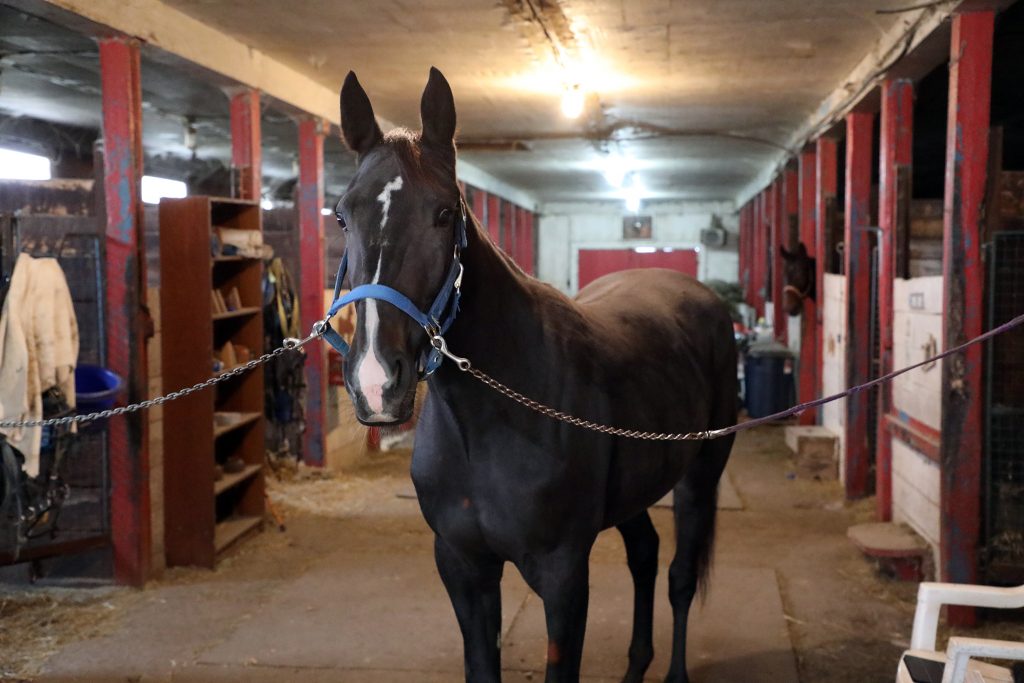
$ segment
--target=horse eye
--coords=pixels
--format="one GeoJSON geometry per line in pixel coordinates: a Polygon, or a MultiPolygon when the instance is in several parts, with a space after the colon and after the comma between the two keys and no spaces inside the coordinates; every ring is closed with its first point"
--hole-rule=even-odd
{"type": "Polygon", "coordinates": [[[346,222],[340,210],[335,212],[336,219],[339,225],[343,231],[347,232],[348,228],[347,227],[346,222]]]}
{"type": "Polygon", "coordinates": [[[453,214],[452,209],[448,208],[442,208],[438,213],[435,219],[435,225],[439,226],[443,226],[449,223],[453,214]]]}

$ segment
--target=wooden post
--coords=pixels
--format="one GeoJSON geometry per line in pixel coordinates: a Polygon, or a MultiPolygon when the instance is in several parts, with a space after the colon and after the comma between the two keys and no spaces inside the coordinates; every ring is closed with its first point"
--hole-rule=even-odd
{"type": "MultiPolygon", "coordinates": [[[[823,391],[822,363],[824,358],[824,276],[831,255],[827,253],[829,240],[826,230],[831,228],[829,214],[838,193],[838,172],[837,145],[834,139],[821,137],[816,141],[816,161],[815,226],[816,286],[819,305],[815,306],[816,329],[817,385],[814,392],[820,396],[823,391]]],[[[820,423],[821,409],[818,409],[818,422],[820,423]]]]}
{"type": "MultiPolygon", "coordinates": [[[[912,162],[913,101],[914,93],[913,82],[905,79],[886,79],[882,87],[880,142],[879,236],[878,309],[880,349],[880,376],[893,371],[893,281],[896,275],[895,235],[900,211],[899,168],[909,168],[912,162]]],[[[892,517],[891,435],[888,430],[886,417],[892,408],[892,384],[886,382],[878,390],[878,417],[876,429],[876,516],[879,521],[890,521],[892,517]]],[[[904,197],[906,203],[910,197],[904,197]]]]}
{"type": "Polygon", "coordinates": [[[232,143],[232,166],[236,173],[237,197],[242,199],[259,200],[261,196],[261,136],[260,113],[260,94],[258,90],[245,88],[230,92],[230,116],[232,143]]]}
{"type": "MultiPolygon", "coordinates": [[[[798,389],[800,402],[806,402],[817,398],[818,374],[820,370],[819,345],[817,334],[816,312],[817,304],[815,300],[804,298],[801,320],[800,372],[798,389]]],[[[816,157],[813,150],[805,150],[800,154],[798,163],[799,183],[799,228],[800,240],[806,248],[809,255],[815,255],[816,251],[815,217],[816,187],[816,157]]],[[[798,417],[800,425],[813,425],[816,421],[816,413],[812,411],[805,411],[798,417]]],[[[816,299],[821,302],[822,290],[817,288],[816,299]]],[[[818,278],[817,271],[811,277],[818,278]]]]}
{"type": "MultiPolygon", "coordinates": [[[[139,42],[132,38],[104,38],[99,42],[102,94],[106,223],[105,255],[106,275],[106,312],[107,366],[124,379],[127,389],[123,396],[126,403],[134,403],[148,398],[148,377],[146,341],[151,322],[144,313],[146,282],[145,244],[140,190],[143,162],[139,42]]],[[[120,583],[141,586],[149,576],[151,569],[151,544],[148,432],[148,414],[135,413],[109,420],[109,437],[111,496],[110,510],[115,579],[120,583]]]]}
{"type": "MultiPolygon", "coordinates": [[[[994,14],[992,10],[961,13],[953,18],[949,85],[944,212],[944,348],[954,347],[982,333],[984,269],[980,256],[989,146],[990,107],[994,14]]],[[[942,397],[940,575],[942,581],[973,583],[977,581],[981,518],[981,485],[983,446],[983,346],[977,345],[942,361],[943,385],[942,397]]],[[[974,622],[974,610],[963,608],[949,608],[949,622],[964,626],[974,622]]]]}
{"type": "Polygon", "coordinates": [[[744,302],[749,304],[750,300],[749,289],[750,276],[749,271],[749,258],[748,254],[750,245],[750,232],[749,228],[750,208],[749,202],[741,207],[739,215],[739,230],[740,228],[738,249],[739,255],[739,275],[742,294],[744,302]]]}
{"type": "MultiPolygon", "coordinates": [[[[870,380],[872,351],[870,337],[871,258],[870,233],[863,229],[871,225],[871,173],[874,114],[866,112],[855,112],[847,115],[845,225],[844,248],[846,288],[847,325],[845,342],[846,362],[846,386],[855,386],[870,380]]],[[[869,495],[869,476],[871,456],[868,432],[869,392],[859,392],[846,399],[845,476],[846,495],[849,500],[869,495]]]]}
{"type": "Polygon", "coordinates": [[[501,198],[488,192],[487,197],[486,228],[491,239],[500,249],[503,246],[501,216],[501,198]]]}
{"type": "MultiPolygon", "coordinates": [[[[316,118],[304,118],[298,122],[299,147],[298,216],[300,244],[301,280],[300,287],[301,335],[308,334],[315,322],[323,317],[325,312],[324,237],[322,209],[324,202],[324,176],[323,151],[326,122],[316,118]]],[[[321,342],[306,347],[305,377],[307,386],[306,391],[305,422],[303,458],[308,465],[321,466],[325,463],[326,445],[326,405],[327,393],[326,348],[321,342]]]]}
{"type": "Polygon", "coordinates": [[[784,171],[775,179],[774,190],[775,197],[774,202],[775,210],[772,214],[771,248],[768,253],[771,254],[771,288],[772,316],[775,326],[775,339],[786,344],[788,320],[782,305],[782,288],[785,283],[785,275],[782,263],[781,245],[790,246],[790,215],[788,211],[790,200],[786,194],[790,180],[790,172],[784,171]]]}
{"type": "Polygon", "coordinates": [[[755,322],[759,321],[764,315],[764,267],[766,260],[764,251],[767,240],[765,236],[767,219],[767,188],[758,194],[754,208],[754,231],[752,261],[752,294],[755,310],[755,322]]]}

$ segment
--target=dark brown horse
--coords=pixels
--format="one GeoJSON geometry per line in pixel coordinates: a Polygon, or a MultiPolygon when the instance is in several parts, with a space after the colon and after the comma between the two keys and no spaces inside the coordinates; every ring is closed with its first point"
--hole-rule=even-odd
{"type": "MultiPolygon", "coordinates": [[[[736,419],[736,355],[729,313],[717,296],[694,280],[668,270],[627,271],[601,278],[572,299],[523,273],[470,216],[465,249],[459,249],[463,203],[456,177],[455,108],[451,88],[438,70],[432,69],[421,103],[422,133],[396,131],[383,136],[365,91],[350,72],[341,91],[342,128],[346,144],[358,154],[358,170],[337,209],[347,235],[348,273],[353,287],[373,283],[403,294],[423,312],[443,287],[454,257],[464,266],[460,312],[445,336],[450,349],[502,382],[554,408],[598,422],[635,429],[680,432],[721,428],[736,419]]],[[[429,378],[429,394],[418,423],[411,471],[424,517],[436,534],[435,559],[464,637],[466,681],[500,681],[501,576],[510,561],[543,600],[549,639],[546,681],[578,681],[588,606],[588,559],[600,531],[616,526],[624,540],[635,589],[634,625],[625,682],[640,682],[653,656],[652,629],[658,538],[646,509],[674,488],[677,550],[669,572],[674,622],[669,682],[687,681],[685,650],[689,606],[708,573],[715,527],[717,486],[731,448],[732,437],[706,442],[647,442],[605,435],[542,416],[497,393],[447,361],[429,378]]],[[[357,302],[358,322],[346,368],[346,382],[359,419],[367,424],[400,423],[411,416],[415,388],[429,340],[424,328],[381,296],[357,302]]]]}
{"type": "Polygon", "coordinates": [[[784,275],[786,284],[783,293],[783,302],[786,312],[791,316],[796,316],[801,314],[803,310],[803,303],[805,299],[815,300],[816,294],[816,259],[810,256],[804,243],[800,242],[795,250],[791,252],[784,245],[780,245],[780,252],[784,260],[784,275]]]}

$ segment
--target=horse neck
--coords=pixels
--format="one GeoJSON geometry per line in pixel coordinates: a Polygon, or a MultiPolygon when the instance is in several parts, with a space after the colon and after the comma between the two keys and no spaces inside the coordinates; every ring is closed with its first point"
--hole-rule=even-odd
{"type": "Polygon", "coordinates": [[[492,243],[476,219],[472,217],[468,232],[468,246],[462,255],[464,271],[460,309],[455,322],[446,337],[454,354],[467,356],[472,362],[484,368],[500,363],[511,362],[520,352],[537,344],[543,331],[541,323],[536,314],[537,301],[531,279],[492,243]]]}

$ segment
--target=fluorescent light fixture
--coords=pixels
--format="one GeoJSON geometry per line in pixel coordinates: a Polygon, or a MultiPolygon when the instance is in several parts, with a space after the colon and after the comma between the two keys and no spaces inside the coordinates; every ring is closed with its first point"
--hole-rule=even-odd
{"type": "Polygon", "coordinates": [[[640,213],[640,203],[643,199],[644,192],[643,187],[636,175],[631,173],[623,198],[626,200],[626,210],[634,215],[640,213]]]}
{"type": "Polygon", "coordinates": [[[27,180],[51,180],[51,162],[47,157],[5,149],[0,149],[0,179],[27,180]]]}
{"type": "Polygon", "coordinates": [[[268,211],[274,209],[274,203],[272,200],[264,198],[266,199],[261,200],[261,205],[260,203],[262,209],[268,211]]]}
{"type": "Polygon", "coordinates": [[[603,175],[608,183],[613,187],[621,189],[626,177],[630,171],[630,160],[616,154],[612,154],[605,161],[603,175]]]}
{"type": "Polygon", "coordinates": [[[634,247],[634,253],[643,254],[655,253],[659,250],[655,247],[634,247]]]}
{"type": "Polygon", "coordinates": [[[334,211],[329,208],[322,208],[321,211],[321,215],[324,216],[329,216],[333,215],[334,211]]]}
{"type": "Polygon", "coordinates": [[[670,247],[667,247],[662,249],[662,251],[666,253],[670,253],[674,252],[674,248],[670,247]]]}
{"type": "Polygon", "coordinates": [[[564,116],[570,119],[576,119],[582,114],[584,107],[584,93],[578,84],[576,84],[566,88],[561,101],[561,109],[564,116]]]}
{"type": "Polygon", "coordinates": [[[187,196],[187,187],[184,182],[170,179],[146,175],[141,178],[141,198],[144,203],[153,204],[158,204],[162,198],[182,198],[187,196]]]}

